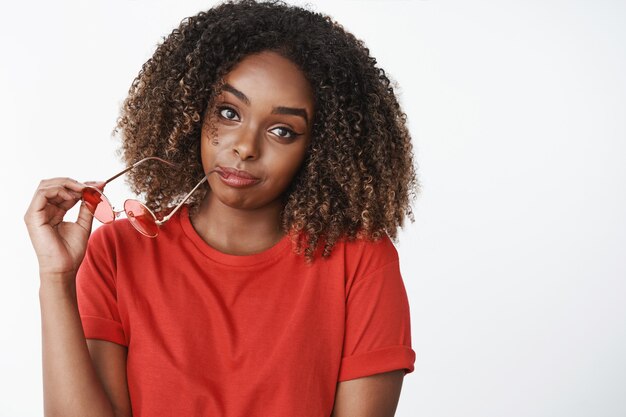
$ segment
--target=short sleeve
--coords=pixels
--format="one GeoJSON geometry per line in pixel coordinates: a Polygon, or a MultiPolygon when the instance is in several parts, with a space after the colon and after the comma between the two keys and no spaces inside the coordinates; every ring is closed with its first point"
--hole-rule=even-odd
{"type": "Polygon", "coordinates": [[[106,225],[94,230],[89,239],[86,253],[77,273],[76,282],[78,307],[85,337],[89,339],[97,339],[109,341],[125,346],[129,346],[121,322],[117,301],[117,291],[115,277],[115,245],[107,238],[106,225]]]}
{"type": "Polygon", "coordinates": [[[395,370],[404,369],[406,374],[414,371],[415,353],[411,347],[410,313],[408,299],[399,268],[399,260],[388,263],[356,281],[347,293],[346,300],[346,321],[343,351],[338,381],[343,381],[395,370]]]}

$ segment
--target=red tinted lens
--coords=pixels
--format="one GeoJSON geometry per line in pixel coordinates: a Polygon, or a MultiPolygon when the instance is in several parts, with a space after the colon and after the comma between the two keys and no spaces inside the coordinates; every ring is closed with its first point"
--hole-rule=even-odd
{"type": "Polygon", "coordinates": [[[98,188],[88,186],[82,190],[82,199],[87,207],[97,220],[103,223],[111,223],[115,218],[112,207],[105,196],[101,192],[98,188]]]}
{"type": "Polygon", "coordinates": [[[124,209],[129,220],[135,229],[146,236],[151,237],[156,237],[158,234],[158,228],[155,217],[151,211],[148,208],[138,201],[129,199],[124,202],[124,209]]]}

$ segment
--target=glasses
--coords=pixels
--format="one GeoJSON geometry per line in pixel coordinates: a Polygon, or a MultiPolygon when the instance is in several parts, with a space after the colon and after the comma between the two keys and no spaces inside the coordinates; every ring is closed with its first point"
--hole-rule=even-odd
{"type": "Polygon", "coordinates": [[[134,199],[127,199],[124,203],[124,209],[119,211],[115,210],[103,192],[105,185],[120,176],[143,163],[150,160],[156,160],[176,168],[177,165],[157,157],[146,157],[108,179],[97,187],[88,185],[82,191],[82,200],[86,206],[96,219],[105,224],[111,223],[123,212],[125,212],[130,223],[138,232],[145,236],[153,238],[157,236],[159,232],[159,228],[171,218],[182,205],[203,182],[207,180],[207,174],[183,199],[170,213],[163,217],[158,216],[144,204],[134,199]]]}

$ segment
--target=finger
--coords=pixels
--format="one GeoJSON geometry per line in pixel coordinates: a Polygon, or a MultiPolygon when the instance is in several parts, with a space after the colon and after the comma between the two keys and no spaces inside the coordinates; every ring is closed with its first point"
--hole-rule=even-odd
{"type": "Polygon", "coordinates": [[[91,186],[97,188],[101,191],[103,191],[106,184],[105,181],[86,181],[84,184],[87,186],[91,186]]]}
{"type": "Polygon", "coordinates": [[[60,201],[65,199],[66,197],[71,198],[68,194],[64,187],[57,185],[52,186],[40,186],[35,192],[29,208],[30,210],[35,212],[43,210],[47,204],[60,201]]]}
{"type": "Polygon", "coordinates": [[[74,199],[70,200],[64,200],[64,202],[57,204],[48,204],[47,207],[52,210],[46,210],[45,218],[48,220],[41,219],[41,223],[46,223],[53,227],[57,225],[63,221],[66,214],[69,210],[71,208],[76,204],[77,200],[74,199]]]}
{"type": "Polygon", "coordinates": [[[63,201],[59,201],[57,205],[57,206],[66,211],[70,210],[77,202],[81,200],[81,196],[80,194],[76,195],[75,193],[68,193],[68,198],[66,197],[63,201]]]}
{"type": "Polygon", "coordinates": [[[54,206],[61,210],[55,211],[54,217],[49,220],[50,224],[57,224],[62,222],[65,215],[81,198],[81,193],[80,193],[66,189],[60,189],[58,196],[49,200],[48,206],[54,206]]]}
{"type": "Polygon", "coordinates": [[[71,194],[68,190],[61,186],[51,186],[49,187],[41,187],[37,189],[30,204],[25,217],[26,222],[30,219],[38,225],[46,223],[46,206],[51,205],[57,207],[65,211],[69,210],[78,200],[75,196],[71,194]]]}
{"type": "Polygon", "coordinates": [[[82,198],[82,193],[67,189],[61,189],[58,194],[58,195],[49,199],[49,203],[59,205],[65,205],[68,201],[72,201],[72,205],[77,201],[82,198]]]}
{"type": "Polygon", "coordinates": [[[91,233],[94,215],[90,211],[83,201],[80,206],[79,212],[76,223],[86,230],[89,233],[91,233]]]}
{"type": "Polygon", "coordinates": [[[77,191],[81,191],[86,185],[74,179],[67,177],[55,177],[57,178],[45,179],[40,182],[40,187],[45,187],[57,185],[61,185],[72,190],[77,191]]]}

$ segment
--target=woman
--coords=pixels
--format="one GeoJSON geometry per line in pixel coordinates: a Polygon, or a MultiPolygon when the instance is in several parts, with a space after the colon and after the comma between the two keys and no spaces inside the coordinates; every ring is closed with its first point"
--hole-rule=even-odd
{"type": "Polygon", "coordinates": [[[131,189],[144,195],[146,206],[162,224],[147,234],[138,211],[126,210],[127,219],[114,220],[91,233],[93,213],[101,220],[98,202],[90,199],[104,189],[104,183],[88,186],[68,178],[50,178],[41,182],[24,218],[40,264],[45,414],[50,415],[321,416],[394,415],[404,374],[413,371],[415,354],[411,347],[409,307],[393,242],[406,214],[413,220],[409,200],[417,191],[410,138],[403,115],[387,77],[362,43],[326,16],[278,2],[243,1],[223,4],[185,20],[162,43],[134,80],[118,121],[131,189]],[[63,222],[64,214],[82,199],[77,222],[63,222]]]}

